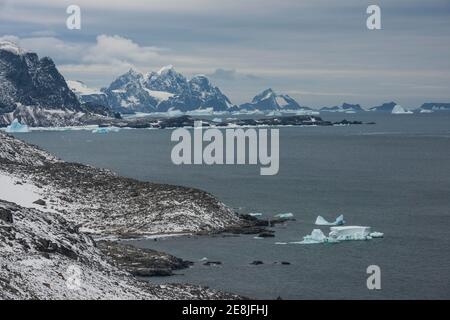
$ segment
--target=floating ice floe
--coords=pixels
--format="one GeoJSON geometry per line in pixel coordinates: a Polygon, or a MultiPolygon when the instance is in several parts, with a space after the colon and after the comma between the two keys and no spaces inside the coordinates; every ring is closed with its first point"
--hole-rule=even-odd
{"type": "Polygon", "coordinates": [[[341,226],[337,227],[331,227],[330,229],[329,238],[339,241],[352,240],[365,240],[370,239],[371,228],[364,226],[341,226]]]}
{"type": "Polygon", "coordinates": [[[315,225],[324,226],[338,226],[343,225],[345,224],[344,217],[343,215],[338,216],[334,222],[329,222],[319,215],[316,219],[315,224],[315,225]]]}
{"type": "Polygon", "coordinates": [[[289,242],[289,244],[309,244],[332,243],[337,243],[342,241],[359,240],[369,240],[373,238],[381,238],[385,235],[380,232],[371,232],[371,227],[363,226],[335,226],[330,228],[330,232],[327,237],[320,229],[314,229],[310,235],[304,236],[303,241],[293,242],[289,242]]]}
{"type": "Polygon", "coordinates": [[[104,134],[112,132],[118,132],[119,130],[119,128],[111,127],[100,127],[98,128],[94,128],[96,129],[92,130],[92,133],[104,134]]]}
{"type": "Polygon", "coordinates": [[[286,219],[289,218],[293,218],[293,214],[291,213],[279,213],[281,214],[276,214],[275,217],[278,218],[286,219]]]}
{"type": "Polygon", "coordinates": [[[382,238],[384,237],[384,233],[378,232],[371,232],[370,235],[371,238],[382,238]]]}
{"type": "Polygon", "coordinates": [[[19,121],[18,119],[14,119],[12,123],[8,126],[7,125],[6,132],[9,133],[27,133],[30,131],[28,126],[26,125],[22,125],[19,121]]]}

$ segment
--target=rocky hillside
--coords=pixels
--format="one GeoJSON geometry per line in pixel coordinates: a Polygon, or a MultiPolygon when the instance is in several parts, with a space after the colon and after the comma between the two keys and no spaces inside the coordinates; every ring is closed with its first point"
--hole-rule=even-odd
{"type": "MultiPolygon", "coordinates": [[[[151,183],[120,177],[109,171],[78,164],[60,161],[38,148],[31,146],[0,131],[0,175],[4,176],[3,183],[12,183],[12,179],[22,185],[12,185],[10,189],[28,186],[30,199],[26,204],[41,199],[41,209],[60,214],[68,220],[78,224],[83,231],[100,236],[119,236],[123,237],[167,233],[214,232],[241,224],[240,219],[235,213],[207,192],[191,188],[151,183]]],[[[1,187],[0,198],[7,188],[1,187]]],[[[7,200],[7,195],[3,194],[3,199],[7,200]]]]}
{"type": "Polygon", "coordinates": [[[7,126],[16,118],[24,124],[32,126],[70,126],[83,124],[87,119],[101,117],[101,115],[95,115],[95,111],[81,104],[74,93],[70,90],[62,76],[51,59],[47,57],[39,58],[36,53],[24,51],[12,42],[5,40],[0,40],[0,126],[7,126]]]}
{"type": "Polygon", "coordinates": [[[0,299],[236,299],[240,297],[190,285],[167,285],[153,286],[135,279],[133,276],[171,275],[173,270],[189,267],[190,263],[169,255],[151,250],[144,250],[118,244],[114,242],[96,242],[92,236],[114,238],[186,232],[213,232],[242,227],[245,223],[231,210],[208,193],[194,189],[141,182],[131,179],[122,178],[110,172],[83,165],[64,162],[34,146],[29,145],[0,131],[0,299]]]}
{"type": "Polygon", "coordinates": [[[184,285],[164,285],[154,286],[138,281],[117,265],[98,248],[92,238],[80,232],[76,225],[66,221],[61,215],[33,209],[24,208],[12,203],[0,200],[0,299],[235,299],[240,297],[230,294],[226,294],[196,286],[184,285]]]}

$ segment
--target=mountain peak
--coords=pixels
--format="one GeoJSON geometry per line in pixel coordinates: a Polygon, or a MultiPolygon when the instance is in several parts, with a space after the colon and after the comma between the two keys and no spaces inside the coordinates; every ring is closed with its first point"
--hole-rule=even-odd
{"type": "Polygon", "coordinates": [[[277,94],[272,88],[268,88],[263,91],[254,97],[251,103],[247,103],[240,106],[241,108],[251,110],[294,110],[307,109],[301,107],[294,99],[289,96],[285,94],[277,94]]]}
{"type": "Polygon", "coordinates": [[[137,69],[131,68],[127,71],[128,72],[124,74],[129,75],[136,77],[140,76],[142,74],[136,70],[137,69]]]}
{"type": "Polygon", "coordinates": [[[159,75],[167,74],[168,73],[172,71],[175,71],[173,65],[168,65],[163,67],[156,73],[159,75]]]}
{"type": "Polygon", "coordinates": [[[25,53],[26,53],[26,51],[19,47],[15,42],[8,40],[0,40],[0,50],[2,50],[10,52],[17,55],[21,55],[25,53]]]}
{"type": "Polygon", "coordinates": [[[274,92],[272,88],[269,88],[263,91],[259,94],[254,97],[252,101],[254,103],[256,103],[260,101],[265,100],[276,97],[276,93],[274,92]]]}

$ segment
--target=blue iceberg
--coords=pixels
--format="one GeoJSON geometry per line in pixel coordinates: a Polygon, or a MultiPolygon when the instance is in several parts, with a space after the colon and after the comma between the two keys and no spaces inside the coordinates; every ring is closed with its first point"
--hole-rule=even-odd
{"type": "Polygon", "coordinates": [[[118,132],[119,130],[119,128],[111,127],[98,127],[100,128],[96,128],[91,132],[93,133],[104,134],[112,132],[118,132]]]}
{"type": "Polygon", "coordinates": [[[381,238],[385,235],[380,232],[371,232],[371,227],[365,226],[334,226],[330,228],[331,229],[327,237],[320,229],[314,229],[310,235],[304,236],[302,241],[296,242],[290,242],[290,244],[311,244],[334,243],[338,243],[342,241],[357,240],[370,240],[374,238],[381,238]]]}
{"type": "Polygon", "coordinates": [[[26,125],[22,125],[19,121],[18,119],[14,119],[14,120],[8,127],[7,125],[6,132],[9,133],[27,133],[30,131],[28,126],[26,125]]]}
{"type": "Polygon", "coordinates": [[[340,226],[345,224],[344,217],[343,215],[338,216],[334,222],[329,222],[319,215],[316,220],[315,223],[315,225],[324,226],[340,226]]]}

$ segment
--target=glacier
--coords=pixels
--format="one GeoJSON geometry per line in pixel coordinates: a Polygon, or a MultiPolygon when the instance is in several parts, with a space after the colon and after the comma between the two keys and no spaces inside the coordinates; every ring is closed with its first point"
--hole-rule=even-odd
{"type": "Polygon", "coordinates": [[[334,222],[329,222],[319,215],[316,219],[315,224],[315,225],[324,226],[336,226],[343,225],[345,224],[344,217],[343,215],[338,216],[334,222]]]}
{"type": "Polygon", "coordinates": [[[19,121],[18,119],[14,119],[12,123],[8,126],[7,125],[6,132],[9,133],[27,133],[30,131],[28,126],[26,125],[22,125],[19,121]]]}

